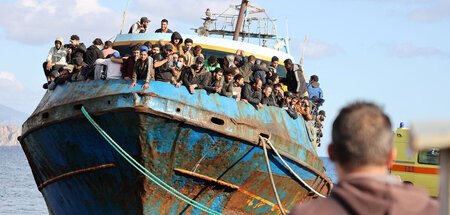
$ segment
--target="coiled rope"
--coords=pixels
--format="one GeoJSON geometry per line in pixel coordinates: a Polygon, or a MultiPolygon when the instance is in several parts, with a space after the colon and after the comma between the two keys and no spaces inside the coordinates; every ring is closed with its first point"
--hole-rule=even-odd
{"type": "Polygon", "coordinates": [[[131,156],[124,150],[104,131],[90,116],[82,105],[81,110],[84,115],[88,120],[113,148],[126,160],[135,168],[144,175],[148,178],[154,183],[169,193],[186,203],[209,214],[219,215],[222,213],[213,210],[190,198],[179,192],[169,185],[164,182],[144,167],[131,156]]]}
{"type": "Polygon", "coordinates": [[[260,137],[263,141],[262,140],[264,150],[266,150],[265,147],[265,143],[268,143],[269,145],[278,157],[282,162],[296,178],[298,180],[306,187],[311,191],[320,197],[325,198],[327,197],[317,191],[309,185],[295,173],[292,169],[284,160],[273,145],[267,138],[260,136],[260,137]]]}

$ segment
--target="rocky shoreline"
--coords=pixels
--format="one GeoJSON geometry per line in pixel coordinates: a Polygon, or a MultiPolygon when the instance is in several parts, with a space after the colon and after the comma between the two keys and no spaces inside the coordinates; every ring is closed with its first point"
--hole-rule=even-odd
{"type": "Polygon", "coordinates": [[[7,125],[3,126],[0,126],[0,146],[19,146],[18,135],[19,137],[21,133],[21,129],[19,126],[15,125],[7,125]]]}

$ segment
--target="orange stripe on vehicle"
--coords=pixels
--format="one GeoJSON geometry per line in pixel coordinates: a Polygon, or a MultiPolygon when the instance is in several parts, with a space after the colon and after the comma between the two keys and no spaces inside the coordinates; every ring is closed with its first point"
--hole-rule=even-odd
{"type": "Polygon", "coordinates": [[[439,174],[439,168],[420,167],[411,166],[403,165],[393,165],[391,169],[391,171],[408,172],[426,174],[439,174]]]}

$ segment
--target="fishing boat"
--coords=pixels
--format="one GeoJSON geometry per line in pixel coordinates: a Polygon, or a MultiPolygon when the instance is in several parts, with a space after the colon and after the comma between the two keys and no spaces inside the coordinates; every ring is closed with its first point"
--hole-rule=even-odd
{"type": "MultiPolygon", "coordinates": [[[[76,82],[59,85],[52,91],[47,91],[35,110],[23,125],[20,143],[26,155],[38,188],[44,197],[50,214],[281,214],[288,213],[294,205],[328,195],[332,182],[324,174],[325,170],[322,161],[317,154],[315,137],[308,132],[308,124],[301,117],[293,120],[284,109],[276,107],[265,107],[259,110],[252,105],[200,90],[191,95],[185,87],[178,88],[168,83],[150,81],[148,90],[142,90],[142,81],[133,88],[128,88],[130,82],[125,80],[93,80],[88,83],[76,82]]],[[[238,48],[262,60],[277,56],[282,60],[292,57],[289,53],[240,41],[201,35],[181,34],[185,37],[193,38],[194,44],[203,46],[203,54],[221,57],[235,53],[238,48]]],[[[131,42],[170,40],[170,34],[158,33],[118,34],[113,44],[117,50],[125,50],[131,42]]],[[[248,2],[244,0],[240,6],[240,14],[237,20],[244,20],[244,10],[248,2]]],[[[238,30],[235,35],[243,37],[252,34],[238,30]]],[[[199,29],[213,34],[212,29],[199,29]]],[[[260,38],[268,37],[268,34],[259,34],[260,38]]]]}

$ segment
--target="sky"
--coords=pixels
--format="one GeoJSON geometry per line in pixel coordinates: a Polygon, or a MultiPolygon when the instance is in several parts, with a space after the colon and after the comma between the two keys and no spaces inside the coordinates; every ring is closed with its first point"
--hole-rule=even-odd
{"type": "MultiPolygon", "coordinates": [[[[324,137],[318,151],[320,156],[326,156],[326,145],[331,141],[331,124],[342,107],[355,101],[369,101],[380,105],[390,117],[395,130],[402,121],[408,126],[412,122],[434,120],[450,120],[449,108],[450,104],[450,37],[450,1],[446,0],[326,0],[308,1],[300,0],[280,1],[279,5],[270,0],[251,1],[254,6],[266,9],[268,15],[277,19],[278,33],[282,38],[289,35],[291,54],[298,63],[301,56],[304,39],[307,34],[303,67],[307,77],[314,74],[319,76],[319,81],[326,101],[323,107],[327,116],[324,126],[324,137]]],[[[120,30],[127,0],[0,0],[0,78],[0,104],[31,115],[45,92],[41,85],[46,81],[42,69],[42,65],[56,37],[61,36],[69,43],[70,35],[77,34],[88,47],[97,36],[104,41],[113,38],[120,30]]],[[[126,16],[124,27],[125,33],[141,16],[147,16],[151,21],[149,29],[157,29],[162,18],[169,19],[169,28],[181,33],[194,34],[191,28],[199,27],[206,8],[210,8],[213,13],[220,13],[232,4],[240,4],[240,0],[165,0],[163,4],[156,0],[131,0],[126,16]]]]}

